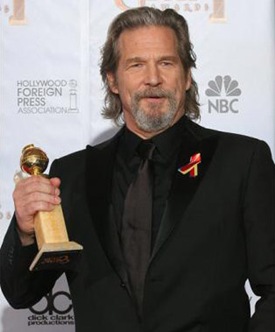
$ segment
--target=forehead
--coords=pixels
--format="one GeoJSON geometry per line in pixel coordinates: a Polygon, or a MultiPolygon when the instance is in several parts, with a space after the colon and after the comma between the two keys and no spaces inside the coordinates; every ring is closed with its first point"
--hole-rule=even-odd
{"type": "Polygon", "coordinates": [[[153,52],[157,52],[171,54],[177,54],[177,40],[175,32],[171,28],[162,26],[150,26],[146,27],[140,27],[132,29],[128,29],[122,32],[118,40],[118,46],[119,52],[121,57],[128,55],[130,56],[133,55],[138,56],[144,54],[144,55],[149,54],[153,52]]]}

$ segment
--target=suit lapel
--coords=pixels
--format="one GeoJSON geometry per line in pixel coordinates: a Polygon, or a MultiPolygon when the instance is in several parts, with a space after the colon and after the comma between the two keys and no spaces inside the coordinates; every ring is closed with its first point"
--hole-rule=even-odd
{"type": "MultiPolygon", "coordinates": [[[[123,261],[116,225],[113,215],[111,202],[112,188],[112,181],[115,158],[119,138],[123,131],[122,129],[113,139],[98,146],[87,148],[87,191],[88,203],[96,231],[102,246],[108,258],[110,263],[128,288],[127,275],[123,261]]],[[[201,153],[201,162],[198,166],[198,176],[192,178],[188,172],[185,176],[176,170],[172,184],[169,197],[168,197],[157,238],[152,252],[151,261],[168,238],[173,231],[178,222],[183,219],[184,215],[189,208],[197,190],[205,177],[218,143],[218,136],[210,130],[206,130],[187,120],[186,129],[183,135],[181,147],[177,162],[177,169],[189,163],[191,156],[197,153],[201,153]]]]}
{"type": "Polygon", "coordinates": [[[177,224],[183,217],[190,205],[193,199],[206,174],[217,146],[218,138],[212,131],[206,130],[187,120],[186,129],[183,136],[182,143],[177,163],[177,167],[172,184],[169,196],[167,200],[158,235],[152,252],[151,261],[172,232],[177,224]],[[190,157],[200,152],[201,158],[201,162],[198,166],[198,175],[194,177],[190,177],[190,172],[184,175],[177,170],[190,162],[190,157]]]}
{"type": "Polygon", "coordinates": [[[87,147],[87,171],[86,178],[88,203],[93,222],[101,244],[110,262],[114,269],[125,283],[127,286],[127,275],[123,264],[116,224],[111,203],[112,195],[112,182],[115,157],[120,135],[123,130],[123,128],[116,136],[107,142],[95,147],[87,147]]]}

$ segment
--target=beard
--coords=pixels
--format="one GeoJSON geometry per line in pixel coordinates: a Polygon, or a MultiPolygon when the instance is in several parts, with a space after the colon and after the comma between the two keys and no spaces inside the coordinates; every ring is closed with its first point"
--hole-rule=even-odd
{"type": "Polygon", "coordinates": [[[140,129],[146,132],[157,132],[164,129],[168,127],[172,124],[178,109],[177,106],[177,102],[174,93],[158,88],[151,88],[144,91],[135,93],[133,96],[131,106],[131,112],[139,129],[140,129]],[[162,98],[166,98],[168,105],[166,111],[162,111],[163,105],[160,105],[152,103],[147,110],[143,109],[140,105],[140,101],[144,98],[149,98],[147,97],[162,98]]]}

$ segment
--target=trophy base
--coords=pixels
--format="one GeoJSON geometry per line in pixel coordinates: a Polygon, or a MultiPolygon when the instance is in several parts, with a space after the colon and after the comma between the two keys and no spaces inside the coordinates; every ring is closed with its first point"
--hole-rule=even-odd
{"type": "Polygon", "coordinates": [[[27,24],[27,20],[25,18],[21,19],[21,18],[19,19],[13,16],[12,15],[9,19],[9,24],[12,25],[25,25],[27,24]]]}
{"type": "Polygon", "coordinates": [[[221,16],[221,18],[213,17],[211,15],[210,20],[210,22],[213,23],[226,23],[227,21],[227,19],[226,18],[222,18],[221,16]]]}
{"type": "Polygon", "coordinates": [[[71,268],[81,253],[83,247],[77,243],[72,241],[67,242],[59,243],[44,243],[36,256],[33,261],[29,268],[30,271],[47,270],[51,270],[49,269],[56,270],[67,270],[71,268]]]}

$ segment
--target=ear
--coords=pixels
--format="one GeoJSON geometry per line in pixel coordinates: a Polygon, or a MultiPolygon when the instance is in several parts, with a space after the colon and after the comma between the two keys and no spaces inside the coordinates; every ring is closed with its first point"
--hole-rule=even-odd
{"type": "Polygon", "coordinates": [[[186,74],[186,90],[187,92],[190,88],[192,83],[192,77],[191,70],[190,68],[186,74]]]}
{"type": "Polygon", "coordinates": [[[119,94],[117,86],[115,74],[111,72],[109,72],[108,71],[107,76],[108,85],[111,91],[115,94],[119,94]]]}

